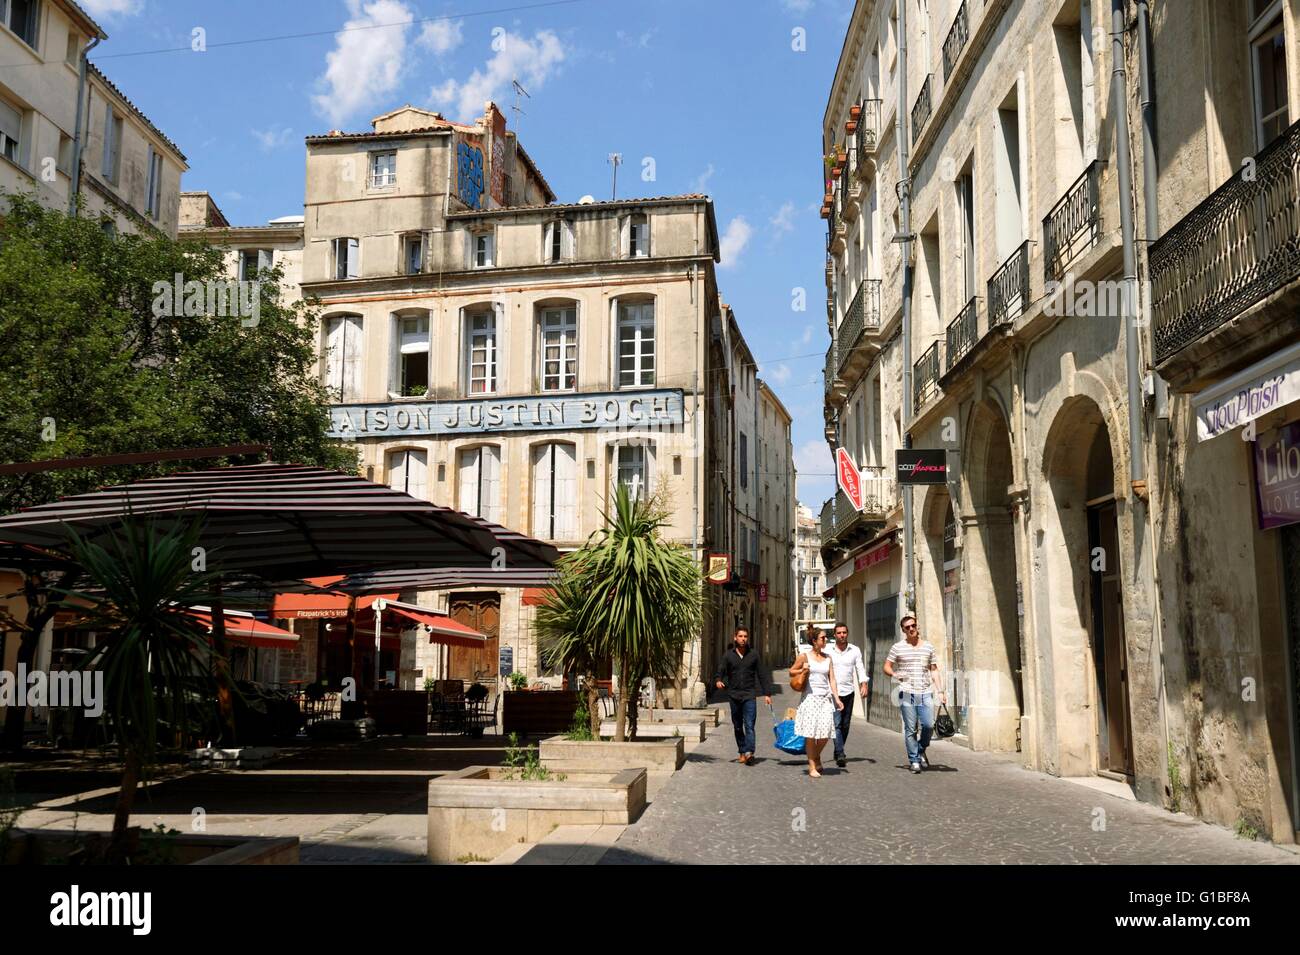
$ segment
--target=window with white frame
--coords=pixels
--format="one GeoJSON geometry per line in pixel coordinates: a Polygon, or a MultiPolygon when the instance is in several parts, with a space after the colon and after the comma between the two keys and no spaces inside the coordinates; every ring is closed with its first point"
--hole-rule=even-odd
{"type": "Polygon", "coordinates": [[[361,396],[362,319],[357,315],[328,316],[325,321],[325,353],[323,367],[324,384],[336,401],[346,402],[359,400],[361,396]]]}
{"type": "Polygon", "coordinates": [[[401,396],[422,396],[428,393],[430,378],[430,349],[429,320],[427,316],[397,316],[395,320],[395,342],[397,350],[395,357],[397,369],[397,390],[401,396]]]}
{"type": "Polygon", "coordinates": [[[370,154],[370,185],[373,189],[394,185],[396,181],[396,151],[386,151],[384,152],[375,152],[370,154]]]}
{"type": "Polygon", "coordinates": [[[577,502],[577,467],[576,446],[566,443],[548,443],[532,448],[533,486],[533,535],[541,539],[567,541],[574,540],[578,537],[577,502]]]}
{"type": "Polygon", "coordinates": [[[624,256],[629,258],[644,257],[650,255],[650,228],[647,214],[638,214],[627,215],[622,224],[622,246],[624,256]]]}
{"type": "Polygon", "coordinates": [[[239,252],[239,268],[238,272],[240,281],[255,281],[264,269],[270,268],[273,260],[272,250],[260,249],[246,249],[239,252]]]}
{"type": "Polygon", "coordinates": [[[101,172],[110,183],[116,184],[119,178],[121,145],[124,119],[114,112],[112,105],[108,102],[105,109],[105,125],[103,137],[103,148],[101,172]]]}
{"type": "Polygon", "coordinates": [[[22,163],[20,150],[22,122],[22,112],[4,100],[0,100],[0,155],[12,162],[18,164],[22,163]]]}
{"type": "Polygon", "coordinates": [[[645,499],[652,491],[652,479],[653,450],[649,445],[641,444],[615,445],[612,450],[614,483],[627,486],[635,499],[645,499]]]}
{"type": "Polygon", "coordinates": [[[350,237],[342,237],[332,240],[332,253],[334,262],[333,273],[336,280],[359,278],[359,239],[350,237]]]}
{"type": "Polygon", "coordinates": [[[459,456],[459,509],[464,512],[496,523],[500,523],[500,449],[495,446],[483,446],[462,451],[459,456]]]}
{"type": "Polygon", "coordinates": [[[543,308],[540,313],[538,351],[540,364],[539,377],[542,391],[547,392],[573,390],[576,386],[576,377],[578,348],[576,307],[572,306],[543,308]]]}
{"type": "Polygon", "coordinates": [[[739,460],[739,475],[738,473],[739,486],[743,489],[748,488],[748,476],[749,472],[748,453],[748,442],[747,435],[743,432],[738,432],[738,438],[739,460]]]}
{"type": "Polygon", "coordinates": [[[471,313],[467,318],[466,351],[466,365],[469,395],[494,393],[497,389],[497,331],[495,310],[471,313]]]}
{"type": "Polygon", "coordinates": [[[427,452],[422,450],[407,449],[391,452],[388,456],[388,483],[390,487],[408,494],[420,500],[428,500],[427,489],[427,452]]]}
{"type": "Polygon", "coordinates": [[[0,0],[0,13],[3,13],[3,23],[33,50],[37,49],[40,5],[39,0],[0,0]]]}
{"type": "Polygon", "coordinates": [[[494,235],[490,232],[479,232],[471,234],[471,267],[476,268],[491,268],[494,263],[494,235]]]}
{"type": "Polygon", "coordinates": [[[160,217],[162,201],[162,184],[163,162],[161,154],[156,151],[153,146],[149,145],[147,151],[147,177],[146,214],[155,219],[160,217]]]}
{"type": "Polygon", "coordinates": [[[573,258],[574,236],[572,223],[562,220],[558,220],[546,224],[543,230],[543,262],[556,263],[568,260],[573,258]]]}
{"type": "Polygon", "coordinates": [[[653,302],[619,302],[617,308],[617,381],[619,387],[653,386],[655,382],[655,319],[653,302]]]}
{"type": "Polygon", "coordinates": [[[1252,0],[1252,20],[1249,36],[1251,45],[1252,75],[1257,143],[1257,148],[1261,149],[1278,137],[1289,125],[1289,97],[1287,75],[1287,60],[1282,0],[1252,0]]]}
{"type": "Polygon", "coordinates": [[[424,251],[423,235],[418,233],[405,235],[403,242],[403,250],[404,266],[406,274],[418,274],[423,271],[424,251]]]}

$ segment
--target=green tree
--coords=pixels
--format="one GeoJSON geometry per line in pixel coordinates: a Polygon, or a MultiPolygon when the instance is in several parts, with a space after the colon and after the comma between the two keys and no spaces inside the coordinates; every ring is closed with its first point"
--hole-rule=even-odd
{"type": "Polygon", "coordinates": [[[677,674],[683,648],[702,625],[702,578],[699,564],[689,549],[664,539],[661,531],[667,522],[666,512],[655,500],[635,500],[622,483],[616,489],[612,510],[605,515],[605,525],[580,549],[562,559],[560,583],[548,603],[548,619],[560,622],[543,641],[551,646],[584,644],[584,650],[573,649],[567,660],[615,661],[619,688],[615,740],[625,740],[630,699],[633,705],[632,717],[635,721],[635,700],[641,680],[646,676],[665,677],[677,674]]]}
{"type": "Polygon", "coordinates": [[[533,628],[538,641],[540,659],[545,667],[582,675],[585,694],[585,706],[592,738],[599,739],[601,717],[598,698],[597,675],[602,661],[595,656],[598,648],[588,632],[582,628],[580,617],[586,594],[587,580],[579,573],[580,567],[572,555],[566,555],[557,564],[558,572],[551,592],[537,608],[534,618],[533,628]]]}

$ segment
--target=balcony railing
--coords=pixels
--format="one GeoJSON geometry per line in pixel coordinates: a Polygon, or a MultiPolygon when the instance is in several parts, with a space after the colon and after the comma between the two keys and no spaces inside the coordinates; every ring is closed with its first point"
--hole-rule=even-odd
{"type": "Polygon", "coordinates": [[[998,269],[988,281],[988,308],[990,329],[1007,321],[1012,321],[1023,313],[1030,299],[1029,254],[1029,242],[1025,240],[998,269]]]}
{"type": "Polygon", "coordinates": [[[868,332],[878,330],[880,326],[880,280],[864,280],[860,284],[840,326],[837,337],[840,370],[846,365],[863,336],[868,332]]]}
{"type": "Polygon", "coordinates": [[[943,57],[945,82],[951,77],[953,69],[960,54],[969,40],[969,26],[968,3],[964,0],[959,8],[951,28],[943,45],[943,57]]]}
{"type": "Polygon", "coordinates": [[[835,499],[831,498],[824,503],[820,517],[820,534],[822,547],[826,547],[835,537],[835,523],[834,519],[835,499]]]}
{"type": "Polygon", "coordinates": [[[913,143],[919,140],[921,131],[931,116],[932,106],[931,94],[932,86],[932,74],[927,74],[921,86],[920,92],[911,110],[911,130],[913,143]]]}
{"type": "Polygon", "coordinates": [[[758,563],[748,560],[742,560],[738,562],[740,563],[739,571],[741,579],[746,583],[755,584],[759,583],[760,577],[760,568],[758,563]]]}
{"type": "Polygon", "coordinates": [[[895,481],[885,476],[885,467],[869,467],[863,469],[862,480],[863,500],[864,508],[860,511],[854,507],[843,490],[837,490],[835,496],[825,502],[821,511],[821,544],[825,547],[842,538],[860,523],[878,522],[893,509],[897,497],[895,481]]]}
{"type": "Polygon", "coordinates": [[[1058,281],[1070,264],[1083,252],[1095,245],[1101,234],[1100,171],[1104,164],[1101,160],[1094,160],[1043,220],[1045,278],[1050,281],[1058,281]]]}
{"type": "Polygon", "coordinates": [[[1253,178],[1237,173],[1150,246],[1149,256],[1156,362],[1161,362],[1300,276],[1300,121],[1289,128],[1255,157],[1253,178]]]}
{"type": "Polygon", "coordinates": [[[828,396],[831,391],[837,368],[835,344],[833,340],[827,352],[825,366],[825,392],[828,396]]]}
{"type": "Polygon", "coordinates": [[[972,297],[956,318],[947,326],[946,341],[946,371],[951,369],[978,341],[978,297],[972,297]]]}
{"type": "Polygon", "coordinates": [[[863,175],[870,166],[870,160],[878,149],[881,100],[875,98],[862,101],[856,134],[857,168],[859,175],[863,175]]]}
{"type": "Polygon", "coordinates": [[[940,376],[939,343],[935,341],[914,364],[913,377],[913,409],[914,413],[936,393],[938,380],[940,376]]]}

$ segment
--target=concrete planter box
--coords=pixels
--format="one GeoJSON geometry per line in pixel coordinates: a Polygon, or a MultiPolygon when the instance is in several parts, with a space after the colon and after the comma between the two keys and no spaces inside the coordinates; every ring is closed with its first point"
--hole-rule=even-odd
{"type": "Polygon", "coordinates": [[[500,767],[474,766],[428,782],[428,858],[432,863],[453,863],[471,856],[488,861],[520,842],[537,843],[559,825],[631,824],[639,817],[646,804],[646,770],[625,768],[615,772],[568,772],[564,781],[528,781],[504,779],[507,770],[500,767]]]}
{"type": "MultiPolygon", "coordinates": [[[[185,865],[258,865],[299,864],[299,837],[252,837],[183,833],[155,841],[166,845],[168,853],[166,861],[160,856],[156,862],[185,865]]],[[[11,831],[6,857],[0,859],[4,864],[65,864],[70,853],[82,848],[88,848],[95,852],[102,851],[106,846],[111,834],[107,832],[78,832],[59,830],[18,830],[11,831]]],[[[141,834],[136,830],[131,841],[137,845],[141,834]]]]}
{"type": "Polygon", "coordinates": [[[621,743],[608,740],[594,741],[571,741],[561,735],[540,741],[539,757],[546,767],[562,773],[602,771],[615,772],[623,769],[638,767],[654,773],[671,773],[685,765],[684,737],[642,740],[621,743]]]}
{"type": "MultiPolygon", "coordinates": [[[[687,741],[704,741],[706,737],[706,726],[704,718],[697,718],[691,721],[661,722],[639,722],[637,730],[638,738],[651,739],[662,739],[676,735],[682,737],[687,741]]],[[[601,723],[600,735],[613,737],[617,721],[607,719],[601,723]]]]}
{"type": "MultiPolygon", "coordinates": [[[[653,722],[692,722],[698,719],[704,719],[707,727],[719,726],[720,712],[717,708],[709,707],[697,709],[672,709],[656,708],[653,712],[653,722]]],[[[650,722],[650,711],[642,708],[639,712],[639,719],[642,724],[650,722]]]]}

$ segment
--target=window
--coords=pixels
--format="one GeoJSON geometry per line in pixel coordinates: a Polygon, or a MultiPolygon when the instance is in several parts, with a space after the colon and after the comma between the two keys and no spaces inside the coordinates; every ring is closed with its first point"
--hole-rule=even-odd
{"type": "Polygon", "coordinates": [[[76,66],[80,58],[82,39],[75,31],[69,31],[67,38],[65,57],[65,61],[70,65],[76,66]]]}
{"type": "Polygon", "coordinates": [[[652,302],[639,303],[618,303],[618,387],[651,386],[655,385],[655,329],[654,306],[652,302]]]}
{"type": "Polygon", "coordinates": [[[623,219],[623,246],[625,256],[633,258],[638,257],[644,257],[650,255],[650,235],[648,217],[644,214],[633,214],[623,219]]]}
{"type": "Polygon", "coordinates": [[[650,463],[652,456],[651,448],[644,445],[620,445],[613,448],[615,472],[615,483],[627,486],[635,499],[650,494],[650,463]]]}
{"type": "Polygon", "coordinates": [[[400,450],[391,453],[388,457],[388,483],[391,488],[401,491],[421,500],[427,500],[427,452],[419,450],[400,450]]]}
{"type": "Polygon", "coordinates": [[[115,114],[111,104],[106,104],[104,137],[102,163],[102,173],[109,182],[116,184],[119,176],[120,154],[123,125],[123,118],[115,114]]]}
{"type": "Polygon", "coordinates": [[[470,315],[467,320],[468,326],[467,340],[468,344],[467,357],[469,390],[470,395],[495,393],[497,386],[497,362],[496,317],[495,312],[483,312],[470,315]]]}
{"type": "Polygon", "coordinates": [[[427,394],[429,387],[429,359],[430,353],[429,320],[427,316],[400,316],[395,319],[396,331],[395,340],[397,347],[396,361],[398,376],[398,391],[403,396],[422,396],[427,394]]]}
{"type": "Polygon", "coordinates": [[[576,307],[543,308],[539,322],[539,351],[540,365],[539,374],[542,391],[567,391],[576,388],[577,348],[577,330],[576,307]]]}
{"type": "Polygon", "coordinates": [[[472,268],[488,268],[493,266],[494,238],[493,233],[474,233],[472,237],[472,268]]]}
{"type": "Polygon", "coordinates": [[[60,132],[57,162],[57,168],[66,175],[70,175],[72,170],[74,146],[74,142],[72,137],[60,132]]]}
{"type": "Polygon", "coordinates": [[[462,451],[459,458],[459,507],[461,511],[496,523],[500,523],[500,450],[493,445],[462,451]]]}
{"type": "Polygon", "coordinates": [[[956,182],[957,200],[959,212],[960,251],[964,293],[962,300],[964,304],[977,294],[976,277],[975,221],[974,216],[975,195],[973,185],[973,176],[969,166],[958,177],[956,182]]]}
{"type": "Polygon", "coordinates": [[[1281,3],[1267,4],[1257,0],[1251,10],[1257,17],[1250,30],[1257,139],[1258,148],[1262,148],[1278,137],[1289,125],[1289,106],[1285,36],[1281,3]]]}
{"type": "Polygon", "coordinates": [[[404,237],[404,266],[407,274],[418,274],[423,271],[423,236],[418,233],[404,237]]]}
{"type": "Polygon", "coordinates": [[[574,238],[573,225],[569,222],[559,220],[546,224],[543,231],[543,261],[555,263],[573,258],[574,238]]]}
{"type": "Polygon", "coordinates": [[[0,9],[4,14],[4,24],[31,48],[36,50],[39,19],[39,0],[0,0],[0,9]]]}
{"type": "Polygon", "coordinates": [[[336,400],[345,402],[359,400],[361,392],[361,380],[362,320],[360,316],[345,315],[328,317],[325,324],[325,344],[324,383],[336,400]]]}
{"type": "Polygon", "coordinates": [[[999,262],[1004,262],[1024,240],[1023,212],[1024,192],[1020,148],[1021,120],[1017,92],[1013,89],[997,112],[997,130],[994,143],[996,215],[995,228],[997,256],[999,262]]]}
{"type": "Polygon", "coordinates": [[[748,446],[747,435],[743,432],[739,432],[739,484],[742,489],[748,487],[748,446]]]}
{"type": "Polygon", "coordinates": [[[273,260],[273,250],[247,249],[239,251],[239,280],[244,281],[253,281],[257,279],[262,270],[270,267],[273,260]]]}
{"type": "Polygon", "coordinates": [[[370,154],[370,187],[375,188],[390,186],[396,184],[396,152],[378,152],[370,154]]]}
{"type": "Polygon", "coordinates": [[[162,184],[162,175],[163,167],[162,156],[150,145],[147,152],[147,178],[146,214],[156,219],[161,216],[162,184]]]}
{"type": "Polygon", "coordinates": [[[14,163],[21,165],[20,151],[22,116],[20,111],[4,101],[0,99],[0,155],[14,163]]]}
{"type": "Polygon", "coordinates": [[[541,539],[567,541],[576,539],[578,535],[577,508],[577,479],[576,448],[573,444],[551,443],[532,448],[533,484],[533,535],[541,539]]]}
{"type": "Polygon", "coordinates": [[[359,239],[346,237],[334,239],[332,243],[334,262],[334,277],[339,280],[355,278],[359,277],[359,239]]]}

